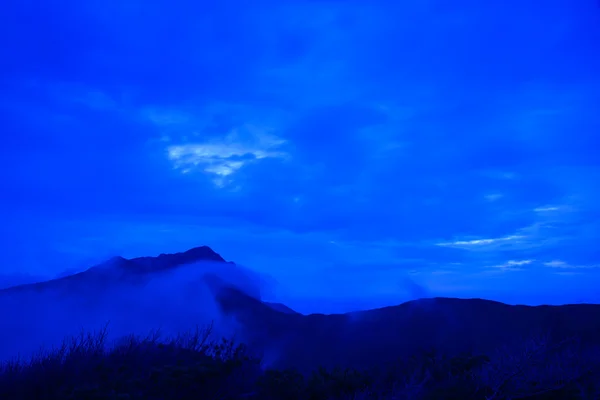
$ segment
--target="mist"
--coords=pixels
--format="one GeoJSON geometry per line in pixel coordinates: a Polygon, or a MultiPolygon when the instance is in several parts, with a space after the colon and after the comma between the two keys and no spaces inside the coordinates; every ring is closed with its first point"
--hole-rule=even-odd
{"type": "Polygon", "coordinates": [[[275,284],[272,279],[235,264],[200,262],[164,271],[141,275],[134,280],[122,278],[122,271],[115,267],[106,267],[92,272],[101,273],[105,283],[107,278],[109,285],[102,285],[93,279],[98,276],[90,274],[83,286],[53,285],[42,290],[30,289],[18,291],[11,290],[0,293],[0,360],[12,359],[16,357],[27,358],[41,349],[48,349],[61,344],[64,338],[84,332],[96,331],[108,325],[109,340],[113,340],[128,335],[144,336],[159,330],[161,336],[170,337],[212,324],[214,335],[243,339],[243,330],[234,319],[221,313],[209,287],[203,278],[210,274],[258,299],[272,291],[275,284]]]}

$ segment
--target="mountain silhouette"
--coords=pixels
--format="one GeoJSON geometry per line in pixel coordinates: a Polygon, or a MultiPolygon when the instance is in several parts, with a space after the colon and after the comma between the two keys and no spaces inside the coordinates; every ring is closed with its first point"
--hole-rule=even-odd
{"type": "MultiPolygon", "coordinates": [[[[179,253],[140,257],[129,259],[119,256],[113,257],[84,271],[49,280],[6,287],[0,290],[0,296],[4,295],[27,292],[43,292],[49,290],[67,295],[80,294],[85,296],[105,290],[114,288],[116,284],[127,283],[142,283],[153,274],[170,271],[189,264],[200,263],[222,264],[229,266],[237,266],[234,262],[226,260],[208,246],[200,246],[179,253]]],[[[260,302],[268,307],[283,313],[296,314],[298,313],[282,303],[260,302]]],[[[260,295],[257,293],[245,293],[250,297],[260,295]]]]}
{"type": "Polygon", "coordinates": [[[47,289],[57,289],[62,288],[76,290],[93,287],[101,287],[105,285],[109,285],[115,281],[134,280],[147,274],[170,270],[188,264],[199,262],[233,263],[226,260],[208,246],[199,246],[183,252],[171,254],[161,254],[155,257],[140,257],[129,259],[120,256],[114,257],[102,263],[92,267],[84,271],[54,279],[33,283],[17,285],[0,290],[0,294],[5,293],[13,293],[23,291],[43,291],[47,289]]]}
{"type": "MultiPolygon", "coordinates": [[[[265,302],[213,273],[206,273],[202,277],[221,312],[237,320],[243,329],[242,340],[253,350],[265,356],[273,366],[311,369],[318,365],[333,367],[337,365],[362,368],[392,363],[401,357],[433,349],[449,354],[469,353],[488,354],[501,346],[515,344],[536,336],[545,336],[550,343],[573,337],[587,345],[600,346],[600,304],[577,304],[557,306],[535,306],[513,305],[482,299],[425,298],[387,307],[342,314],[300,314],[283,304],[265,302]]],[[[233,265],[207,246],[202,246],[180,253],[130,259],[115,257],[80,273],[48,281],[11,287],[0,291],[0,295],[25,291],[63,290],[69,293],[86,292],[100,288],[109,288],[121,281],[134,282],[151,274],[176,268],[182,265],[205,261],[233,265]]]]}
{"type": "Polygon", "coordinates": [[[499,302],[481,299],[427,298],[406,302],[399,305],[363,311],[341,314],[315,314],[305,315],[280,312],[232,287],[223,286],[216,293],[216,298],[223,312],[233,316],[246,327],[246,340],[263,354],[274,354],[273,364],[280,368],[291,367],[309,370],[317,365],[332,367],[339,365],[358,368],[373,367],[396,362],[399,358],[434,350],[448,355],[469,354],[490,354],[505,346],[517,345],[533,338],[544,338],[548,344],[574,338],[585,346],[600,346],[600,304],[576,304],[557,306],[537,306],[509,305],[499,302]]]}

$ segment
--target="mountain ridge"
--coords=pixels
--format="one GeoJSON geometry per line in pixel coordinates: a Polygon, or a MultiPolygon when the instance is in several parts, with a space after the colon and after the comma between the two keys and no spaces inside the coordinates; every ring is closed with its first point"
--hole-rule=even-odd
{"type": "MultiPolygon", "coordinates": [[[[551,342],[573,337],[588,345],[600,347],[600,304],[570,304],[558,306],[543,305],[539,306],[513,305],[486,299],[464,299],[440,297],[418,299],[391,306],[340,314],[300,314],[283,304],[266,302],[223,280],[213,273],[204,273],[203,278],[222,313],[236,319],[243,328],[243,340],[255,351],[269,356],[277,367],[313,368],[315,364],[326,366],[344,365],[350,367],[375,366],[408,356],[419,350],[437,349],[450,354],[468,353],[487,354],[501,346],[525,340],[531,337],[547,336],[551,342]]],[[[206,245],[180,253],[130,259],[115,257],[85,271],[62,278],[0,290],[0,294],[57,287],[65,289],[67,293],[87,290],[92,286],[110,287],[121,279],[134,279],[194,262],[206,261],[232,265],[206,245]]]]}
{"type": "Polygon", "coordinates": [[[229,293],[222,293],[216,297],[224,312],[237,318],[247,329],[247,340],[264,354],[275,351],[280,355],[275,365],[284,368],[290,367],[309,370],[316,364],[331,367],[342,365],[355,368],[374,367],[383,363],[392,363],[400,357],[408,357],[418,352],[434,350],[451,355],[465,354],[489,354],[496,351],[502,346],[520,344],[534,338],[546,338],[549,344],[575,338],[585,346],[600,347],[600,304],[574,304],[558,306],[543,305],[539,306],[512,305],[485,299],[462,299],[441,297],[412,300],[398,305],[344,314],[320,314],[298,315],[277,313],[258,303],[250,305],[242,300],[243,293],[231,293],[232,289],[227,289],[229,293]]]}
{"type": "Polygon", "coordinates": [[[0,294],[31,290],[37,291],[47,289],[59,285],[68,285],[77,283],[93,277],[98,284],[104,284],[111,283],[109,277],[127,278],[131,275],[136,275],[164,271],[197,262],[212,262],[236,265],[234,263],[226,260],[208,246],[198,246],[183,252],[171,253],[162,253],[157,256],[145,256],[128,259],[121,256],[116,256],[83,271],[61,277],[33,283],[26,283],[8,287],[0,290],[0,294]]]}

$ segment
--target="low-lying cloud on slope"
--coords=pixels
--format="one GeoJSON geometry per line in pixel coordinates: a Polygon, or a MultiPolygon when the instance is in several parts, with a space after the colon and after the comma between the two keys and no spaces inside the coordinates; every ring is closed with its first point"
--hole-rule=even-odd
{"type": "Polygon", "coordinates": [[[84,282],[77,282],[77,286],[56,284],[38,291],[33,288],[25,290],[0,292],[0,318],[2,325],[0,332],[0,359],[12,358],[19,355],[27,357],[42,347],[46,348],[59,345],[66,336],[76,335],[83,330],[88,332],[100,329],[107,325],[110,339],[132,334],[144,336],[158,329],[164,336],[172,336],[214,323],[215,334],[224,336],[243,335],[234,320],[221,314],[212,294],[203,277],[212,274],[252,296],[258,298],[272,290],[272,281],[245,268],[233,264],[200,262],[169,270],[139,276],[134,280],[119,279],[121,271],[109,266],[100,271],[109,280],[107,285],[103,285],[91,276],[84,282]]]}

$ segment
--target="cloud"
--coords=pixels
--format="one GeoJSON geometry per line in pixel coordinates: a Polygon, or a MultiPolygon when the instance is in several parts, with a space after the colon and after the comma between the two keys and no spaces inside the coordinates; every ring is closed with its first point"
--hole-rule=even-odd
{"type": "Polygon", "coordinates": [[[286,141],[262,131],[256,127],[248,126],[244,130],[250,133],[251,138],[245,143],[240,138],[240,134],[238,130],[228,133],[222,140],[203,143],[172,144],[167,147],[168,157],[174,164],[175,168],[180,169],[184,173],[188,173],[199,167],[206,173],[216,175],[215,184],[220,187],[224,186],[234,173],[249,163],[259,161],[266,158],[284,159],[288,157],[287,153],[278,150],[286,141]]]}
{"type": "Polygon", "coordinates": [[[495,265],[490,268],[495,269],[497,269],[501,271],[521,271],[523,270],[523,266],[532,264],[535,260],[510,260],[505,263],[499,265],[495,265]]]}
{"type": "Polygon", "coordinates": [[[31,291],[0,293],[0,306],[6,319],[5,328],[0,333],[0,361],[19,356],[26,357],[41,349],[59,345],[66,336],[78,335],[81,331],[90,332],[108,326],[109,341],[132,334],[144,337],[159,329],[163,338],[173,337],[181,333],[192,332],[197,328],[203,328],[214,322],[215,336],[233,337],[237,333],[239,338],[243,337],[243,332],[234,320],[221,314],[211,291],[204,278],[209,275],[218,277],[222,281],[258,298],[271,291],[272,283],[269,277],[237,265],[202,262],[179,267],[173,270],[148,275],[136,280],[122,281],[117,278],[121,273],[108,267],[101,272],[110,278],[115,273],[115,281],[109,288],[94,284],[92,277],[84,291],[65,291],[63,286],[57,285],[45,291],[31,291]]]}
{"type": "Polygon", "coordinates": [[[191,117],[185,113],[177,110],[173,110],[155,109],[150,108],[148,109],[140,110],[143,117],[147,119],[154,124],[165,127],[173,126],[173,125],[177,126],[186,124],[190,122],[191,117]]]}
{"type": "Polygon", "coordinates": [[[599,61],[594,46],[599,34],[593,11],[576,2],[560,10],[548,8],[542,12],[527,3],[510,1],[496,6],[395,2],[260,2],[251,6],[234,1],[205,7],[186,0],[174,8],[162,0],[148,4],[140,2],[68,2],[39,14],[14,3],[7,14],[15,16],[0,25],[1,38],[20,38],[19,45],[7,42],[8,61],[2,65],[0,175],[3,185],[2,211],[11,242],[4,245],[12,260],[33,269],[42,268],[39,260],[18,262],[18,250],[46,240],[53,270],[70,258],[94,260],[123,251],[144,255],[161,246],[176,252],[192,245],[217,243],[233,260],[244,259],[265,269],[294,266],[278,273],[303,284],[299,291],[310,292],[312,282],[298,270],[309,269],[314,278],[321,267],[359,276],[372,268],[404,274],[408,267],[432,275],[433,287],[491,287],[488,281],[454,282],[490,266],[527,267],[519,276],[541,270],[541,263],[561,260],[570,265],[597,265],[600,259],[596,244],[600,236],[598,143],[599,61]],[[528,265],[509,265],[510,261],[538,260],[528,265]]]}
{"type": "Polygon", "coordinates": [[[504,244],[508,242],[509,243],[513,241],[526,238],[525,236],[517,235],[512,235],[507,237],[495,238],[482,239],[464,240],[460,240],[452,242],[440,243],[437,245],[442,246],[447,246],[460,248],[474,250],[478,250],[483,248],[484,251],[489,251],[491,246],[495,246],[504,244]]]}
{"type": "Polygon", "coordinates": [[[557,269],[565,269],[580,270],[579,273],[582,270],[593,269],[600,268],[600,265],[573,265],[563,261],[559,260],[551,260],[553,261],[545,262],[543,265],[550,268],[557,269]]]}

